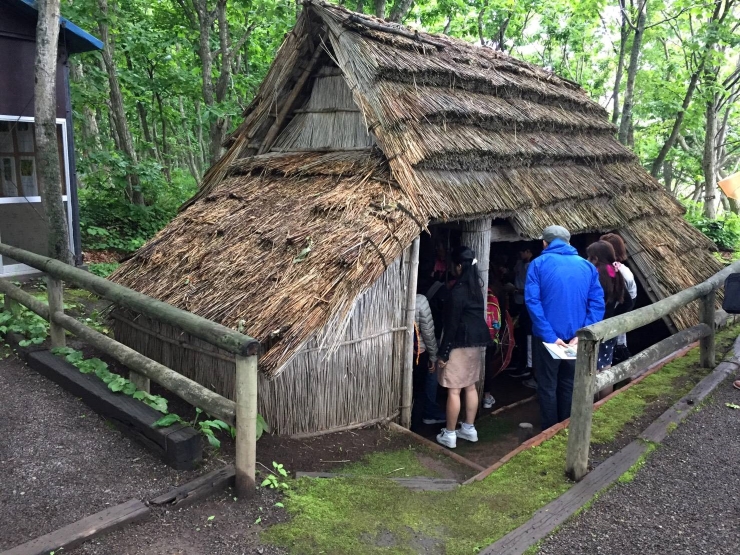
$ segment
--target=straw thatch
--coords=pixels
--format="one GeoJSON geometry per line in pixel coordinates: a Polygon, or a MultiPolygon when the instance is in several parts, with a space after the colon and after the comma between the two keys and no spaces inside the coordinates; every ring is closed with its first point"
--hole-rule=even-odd
{"type": "MultiPolygon", "coordinates": [[[[296,414],[280,414],[278,390],[288,395],[289,381],[271,390],[269,411],[290,431],[385,415],[395,405],[377,401],[383,395],[398,395],[396,387],[385,392],[385,381],[398,379],[395,357],[387,369],[366,350],[356,351],[338,344],[394,336],[404,296],[394,265],[413,238],[431,222],[505,218],[522,238],[536,238],[545,226],[558,222],[574,234],[620,230],[627,240],[635,266],[653,298],[661,298],[703,280],[720,267],[710,254],[714,245],[682,221],[682,209],[641,166],[633,154],[618,142],[604,112],[578,85],[502,53],[445,36],[430,35],[324,3],[309,0],[277,54],[276,59],[239,126],[227,141],[228,152],[207,173],[197,195],[186,204],[177,218],[116,272],[113,280],[257,337],[266,349],[260,368],[272,378],[288,370],[308,392],[320,386],[332,390],[341,380],[317,383],[311,374],[332,361],[341,376],[362,373],[363,361],[352,356],[371,357],[372,371],[361,379],[377,381],[373,391],[363,391],[373,408],[363,405],[348,413],[324,407],[333,417],[312,415],[296,423],[296,414]],[[362,293],[379,301],[370,320],[357,311],[362,293]],[[389,272],[396,276],[393,298],[380,292],[377,283],[387,283],[389,272]],[[328,351],[319,358],[308,356],[320,348],[328,351]],[[383,314],[396,315],[378,327],[383,314]],[[366,323],[353,328],[355,319],[366,323]]],[[[694,323],[686,310],[673,318],[678,328],[694,323]]],[[[403,342],[391,340],[382,348],[394,353],[403,342]]],[[[359,403],[345,388],[340,395],[345,403],[359,403]]],[[[230,395],[230,382],[216,388],[230,395]]],[[[341,387],[361,387],[350,379],[341,387]]],[[[210,384],[205,373],[198,380],[210,384]]]]}

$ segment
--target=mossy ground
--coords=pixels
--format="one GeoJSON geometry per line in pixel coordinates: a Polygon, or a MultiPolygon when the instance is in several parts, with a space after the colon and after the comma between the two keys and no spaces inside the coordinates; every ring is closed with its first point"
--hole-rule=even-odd
{"type": "MultiPolygon", "coordinates": [[[[454,554],[472,554],[527,521],[535,511],[567,491],[573,485],[564,476],[567,429],[539,446],[521,453],[483,481],[448,492],[412,492],[390,481],[345,478],[329,480],[302,479],[295,482],[286,496],[285,505],[292,517],[290,521],[270,528],[263,533],[263,541],[281,545],[296,554],[379,554],[383,553],[410,554],[422,552],[454,554]]],[[[593,442],[610,443],[627,423],[639,417],[650,403],[657,399],[675,401],[689,391],[709,370],[699,368],[697,348],[606,403],[593,417],[593,442]]],[[[374,454],[365,461],[351,465],[340,471],[361,475],[386,475],[395,471],[404,476],[431,474],[418,461],[412,449],[374,454]]],[[[723,356],[740,331],[736,325],[717,336],[717,353],[723,356]]]]}

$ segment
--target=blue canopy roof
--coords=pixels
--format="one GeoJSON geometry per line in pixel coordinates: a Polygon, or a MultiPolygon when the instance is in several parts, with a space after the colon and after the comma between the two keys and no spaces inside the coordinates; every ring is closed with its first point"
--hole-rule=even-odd
{"type": "MultiPolygon", "coordinates": [[[[102,41],[85,31],[64,17],[60,17],[61,32],[64,36],[69,54],[79,53],[102,49],[104,45],[102,41]]],[[[16,6],[19,10],[35,19],[37,16],[37,9],[36,0],[9,0],[9,3],[16,6]]]]}

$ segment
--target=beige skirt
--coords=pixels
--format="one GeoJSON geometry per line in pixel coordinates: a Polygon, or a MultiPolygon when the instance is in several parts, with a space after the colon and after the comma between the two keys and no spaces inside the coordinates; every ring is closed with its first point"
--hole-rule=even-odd
{"type": "Polygon", "coordinates": [[[438,371],[438,383],[444,387],[458,389],[464,388],[474,384],[479,381],[482,369],[483,355],[486,347],[469,347],[467,348],[456,348],[451,350],[449,359],[445,367],[438,371]]]}

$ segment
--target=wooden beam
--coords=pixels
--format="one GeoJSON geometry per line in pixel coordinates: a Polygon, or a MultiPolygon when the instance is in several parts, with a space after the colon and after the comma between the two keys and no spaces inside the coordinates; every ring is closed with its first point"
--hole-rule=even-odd
{"type": "MultiPolygon", "coordinates": [[[[68,316],[57,312],[53,317],[55,322],[90,344],[116,359],[128,368],[132,369],[161,385],[174,393],[187,402],[233,425],[235,421],[235,403],[176,372],[103,334],[96,331],[68,316]]],[[[49,307],[45,304],[5,280],[0,279],[0,291],[21,303],[43,318],[49,320],[49,307]]]]}
{"type": "MultiPolygon", "coordinates": [[[[50,276],[47,276],[47,294],[50,313],[64,313],[63,284],[61,281],[50,276]]],[[[66,346],[65,330],[61,326],[50,320],[50,340],[53,348],[58,348],[66,346]]]]}
{"type": "Polygon", "coordinates": [[[593,393],[600,391],[608,386],[633,376],[637,373],[644,370],[668,355],[710,334],[710,328],[704,324],[699,324],[671,336],[642,351],[638,354],[619,364],[599,372],[596,377],[593,393]]]}
{"type": "Polygon", "coordinates": [[[702,297],[700,307],[700,319],[707,328],[708,333],[703,336],[700,342],[700,355],[701,365],[706,368],[710,368],[714,367],[716,362],[715,345],[715,308],[716,298],[715,291],[713,290],[702,297]]]}
{"type": "Polygon", "coordinates": [[[309,62],[297,80],[295,85],[266,135],[258,152],[259,155],[269,151],[278,135],[284,120],[304,86],[323,50],[320,46],[315,49],[309,62]]]}
{"type": "Polygon", "coordinates": [[[404,363],[402,377],[402,394],[400,412],[401,427],[410,428],[413,397],[413,354],[416,301],[420,244],[420,236],[416,236],[409,249],[409,268],[405,317],[406,330],[404,345],[404,363]]]}
{"type": "Polygon", "coordinates": [[[256,466],[256,450],[257,394],[258,381],[257,356],[246,357],[236,356],[236,434],[235,479],[237,495],[241,497],[253,497],[256,492],[255,476],[256,466]]]}
{"type": "Polygon", "coordinates": [[[566,460],[566,474],[575,481],[579,481],[587,474],[593,410],[593,386],[597,363],[599,342],[581,337],[579,332],[579,341],[577,354],[575,378],[572,401],[566,460]]]}
{"type": "Polygon", "coordinates": [[[139,500],[133,499],[125,503],[107,509],[52,532],[11,549],[3,552],[0,555],[47,555],[51,552],[63,553],[93,538],[106,534],[127,524],[139,521],[148,517],[150,513],[149,508],[139,500]]]}
{"type": "Polygon", "coordinates": [[[234,486],[235,480],[235,469],[233,465],[229,465],[201,476],[187,483],[172,489],[166,493],[158,496],[150,500],[148,504],[155,505],[165,505],[175,507],[179,509],[190,505],[198,501],[225,490],[229,487],[234,486]]]}
{"type": "Polygon", "coordinates": [[[0,254],[22,262],[60,280],[75,283],[96,294],[120,305],[182,329],[192,335],[229,352],[246,356],[259,354],[260,344],[257,340],[214,322],[137,292],[125,287],[53,259],[0,243],[0,254]]]}

